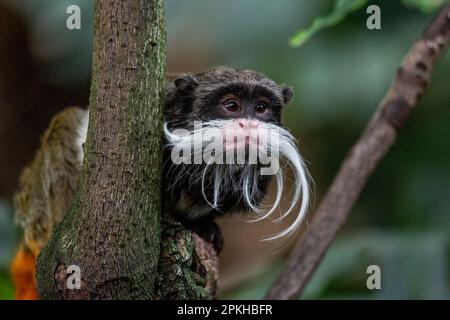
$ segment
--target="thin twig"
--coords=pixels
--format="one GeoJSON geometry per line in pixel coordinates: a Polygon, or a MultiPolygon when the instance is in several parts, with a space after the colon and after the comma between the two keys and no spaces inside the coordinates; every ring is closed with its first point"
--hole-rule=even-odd
{"type": "Polygon", "coordinates": [[[309,230],[299,241],[292,252],[283,271],[267,294],[266,299],[297,299],[341,227],[348,218],[350,211],[367,181],[379,162],[386,154],[395,141],[398,131],[403,127],[411,112],[418,102],[429,83],[434,66],[450,42],[450,4],[441,8],[439,12],[421,36],[412,47],[398,70],[394,81],[360,138],[352,148],[342,164],[340,169],[315,214],[309,230]]]}

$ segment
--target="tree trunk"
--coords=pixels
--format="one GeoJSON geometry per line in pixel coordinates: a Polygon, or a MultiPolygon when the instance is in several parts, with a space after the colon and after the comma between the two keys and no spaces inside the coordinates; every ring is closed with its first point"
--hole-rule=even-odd
{"type": "Polygon", "coordinates": [[[45,299],[143,299],[154,298],[160,249],[160,193],[162,110],[164,97],[165,49],[164,10],[163,0],[131,1],[120,1],[98,0],[95,6],[94,50],[90,105],[90,120],[87,140],[85,146],[85,156],[79,189],[70,209],[56,229],[51,239],[38,258],[37,277],[39,296],[45,299]],[[67,285],[67,268],[72,265],[79,266],[81,273],[81,289],[72,291],[67,285]]]}
{"type": "Polygon", "coordinates": [[[83,169],[77,194],[63,220],[56,228],[51,239],[38,257],[37,274],[39,298],[48,299],[208,299],[215,298],[217,284],[218,264],[217,255],[212,245],[188,230],[165,213],[160,220],[160,178],[161,174],[162,110],[165,92],[165,41],[163,0],[115,2],[104,0],[97,0],[95,8],[94,56],[91,90],[90,119],[83,169]],[[69,266],[78,266],[80,271],[80,288],[67,286],[73,284],[69,266]]]}

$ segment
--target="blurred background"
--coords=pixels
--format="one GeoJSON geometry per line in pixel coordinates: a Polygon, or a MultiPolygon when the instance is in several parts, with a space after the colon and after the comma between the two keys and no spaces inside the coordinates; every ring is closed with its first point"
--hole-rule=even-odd
{"type": "MultiPolygon", "coordinates": [[[[266,0],[196,0],[186,1],[166,0],[168,44],[168,72],[198,71],[216,65],[255,69],[279,82],[292,85],[295,92],[294,101],[285,109],[284,124],[298,137],[301,149],[315,183],[315,206],[320,201],[347,151],[359,135],[387,89],[401,60],[433,15],[426,7],[404,6],[408,1],[370,1],[362,8],[351,13],[340,23],[317,33],[300,48],[291,47],[288,40],[300,29],[308,26],[314,18],[332,12],[334,1],[266,0]],[[367,30],[365,9],[371,3],[381,7],[381,30],[367,30]]],[[[303,298],[438,299],[450,298],[450,238],[450,53],[440,63],[425,96],[401,133],[395,146],[377,169],[351,213],[351,217],[342,230],[306,289],[303,298]],[[366,287],[366,268],[372,264],[380,265],[382,289],[370,291],[366,287]]],[[[20,231],[14,226],[11,202],[21,168],[32,159],[42,133],[55,113],[70,105],[88,106],[93,34],[93,6],[91,0],[0,0],[0,300],[14,297],[9,271],[9,263],[17,247],[20,231]],[[82,29],[69,31],[65,26],[67,5],[80,5],[82,29]]],[[[221,256],[220,275],[220,298],[261,298],[279,272],[293,242],[280,245],[260,241],[264,237],[280,230],[281,226],[270,222],[248,223],[248,217],[236,217],[221,221],[226,244],[221,256]]]]}

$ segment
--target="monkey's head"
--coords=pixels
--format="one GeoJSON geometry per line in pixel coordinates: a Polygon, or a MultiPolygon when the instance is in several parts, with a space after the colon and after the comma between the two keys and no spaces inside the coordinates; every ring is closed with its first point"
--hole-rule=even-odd
{"type": "Polygon", "coordinates": [[[278,238],[292,233],[300,223],[307,210],[309,193],[308,188],[307,173],[293,136],[281,125],[281,115],[283,107],[290,102],[293,94],[291,88],[285,85],[280,85],[263,75],[251,70],[237,70],[226,67],[219,67],[197,74],[187,74],[174,80],[167,87],[165,118],[165,133],[173,164],[180,166],[181,170],[175,170],[177,175],[175,181],[183,175],[193,177],[192,182],[200,181],[202,194],[205,200],[211,207],[220,211],[221,204],[231,192],[239,194],[248,208],[261,216],[257,220],[265,218],[274,212],[280,202],[283,189],[283,168],[277,163],[281,160],[291,166],[295,182],[294,191],[290,207],[282,218],[293,210],[298,200],[302,199],[300,211],[297,218],[292,226],[271,238],[278,238]],[[263,192],[260,188],[260,180],[267,175],[275,176],[278,189],[274,205],[268,210],[264,210],[260,205],[263,192]]]}
{"type": "Polygon", "coordinates": [[[166,120],[170,128],[187,128],[191,126],[193,121],[228,120],[233,119],[248,119],[281,125],[281,112],[284,106],[289,103],[293,95],[291,87],[284,85],[278,85],[272,80],[261,74],[251,70],[237,70],[226,67],[218,67],[198,74],[187,74],[174,80],[168,87],[168,96],[166,110],[166,120]]]}

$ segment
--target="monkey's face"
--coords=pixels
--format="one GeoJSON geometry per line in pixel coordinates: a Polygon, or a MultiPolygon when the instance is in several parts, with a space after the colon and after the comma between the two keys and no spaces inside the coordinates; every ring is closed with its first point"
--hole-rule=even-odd
{"type": "Polygon", "coordinates": [[[169,84],[166,101],[165,124],[166,146],[171,153],[171,169],[166,171],[169,188],[184,180],[191,187],[187,193],[200,189],[204,200],[211,207],[220,211],[225,201],[229,201],[229,195],[234,194],[243,201],[248,208],[265,218],[274,212],[280,201],[283,190],[283,169],[279,164],[279,160],[283,160],[291,167],[295,182],[291,205],[282,217],[292,211],[298,200],[302,198],[300,211],[296,220],[290,227],[272,238],[278,238],[292,233],[298,226],[306,212],[308,204],[308,188],[307,173],[293,136],[281,124],[281,109],[291,100],[292,92],[289,87],[277,84],[270,79],[256,72],[247,70],[241,71],[221,67],[202,73],[182,77],[169,84]],[[275,175],[277,188],[276,200],[270,210],[265,211],[259,206],[263,192],[260,187],[262,179],[266,181],[267,175],[275,175]]]}
{"type": "MultiPolygon", "coordinates": [[[[194,103],[193,116],[204,121],[213,120],[242,119],[253,120],[281,125],[281,112],[284,105],[287,101],[280,94],[282,89],[274,84],[270,86],[266,84],[255,81],[241,81],[237,80],[226,84],[220,85],[215,88],[206,88],[199,89],[199,95],[194,103]],[[206,93],[204,89],[208,90],[206,93]]],[[[287,88],[284,90],[291,90],[287,88]]]]}
{"type": "MultiPolygon", "coordinates": [[[[166,120],[169,129],[184,129],[193,130],[195,122],[206,124],[213,122],[216,126],[221,126],[224,146],[228,149],[232,148],[239,149],[245,148],[255,140],[262,140],[267,133],[262,131],[269,129],[263,124],[270,124],[281,127],[281,115],[282,109],[291,99],[293,93],[287,85],[279,85],[270,79],[258,73],[248,70],[239,71],[224,67],[220,67],[194,75],[189,75],[176,79],[170,87],[166,109],[166,120]],[[226,139],[224,135],[228,135],[234,134],[234,139],[226,139]]],[[[260,145],[264,141],[259,141],[256,146],[260,145]]]]}
{"type": "Polygon", "coordinates": [[[174,81],[174,96],[177,96],[177,104],[182,104],[187,117],[192,120],[199,120],[204,121],[226,119],[251,119],[281,125],[281,109],[292,99],[292,91],[288,86],[278,85],[270,79],[258,73],[248,70],[238,71],[230,68],[220,67],[206,72],[193,75],[187,75],[174,81]]]}

